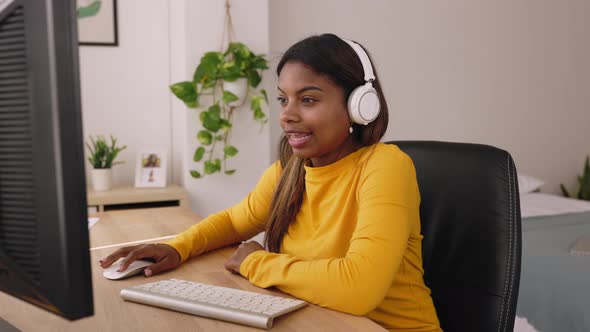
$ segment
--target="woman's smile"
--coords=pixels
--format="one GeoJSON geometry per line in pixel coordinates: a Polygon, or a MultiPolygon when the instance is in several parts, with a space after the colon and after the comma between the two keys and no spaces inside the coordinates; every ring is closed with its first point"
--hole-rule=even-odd
{"type": "Polygon", "coordinates": [[[292,148],[301,148],[307,144],[312,138],[312,133],[310,132],[287,131],[286,131],[285,134],[287,136],[289,143],[292,148]]]}

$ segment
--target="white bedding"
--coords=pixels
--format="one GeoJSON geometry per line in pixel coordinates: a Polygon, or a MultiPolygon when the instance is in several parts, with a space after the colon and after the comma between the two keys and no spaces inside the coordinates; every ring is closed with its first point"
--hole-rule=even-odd
{"type": "Polygon", "coordinates": [[[534,328],[528,321],[526,318],[521,318],[523,317],[516,316],[515,323],[513,331],[516,332],[540,332],[534,328]]]}
{"type": "MultiPolygon", "coordinates": [[[[524,218],[543,216],[557,215],[590,211],[590,202],[574,199],[549,194],[541,193],[534,193],[525,193],[520,195],[521,217],[524,218]]],[[[525,318],[517,316],[515,321],[514,332],[539,332],[525,318]]]]}
{"type": "Polygon", "coordinates": [[[521,214],[522,218],[556,215],[590,211],[590,202],[586,201],[569,198],[543,193],[527,193],[520,195],[521,214]]]}

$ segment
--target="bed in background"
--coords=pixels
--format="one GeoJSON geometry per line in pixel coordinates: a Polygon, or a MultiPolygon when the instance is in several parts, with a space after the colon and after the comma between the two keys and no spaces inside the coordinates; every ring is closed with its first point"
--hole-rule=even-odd
{"type": "Polygon", "coordinates": [[[520,288],[514,332],[590,331],[590,256],[575,256],[568,253],[572,243],[580,236],[590,233],[590,202],[572,199],[543,193],[534,192],[541,185],[530,186],[531,182],[522,184],[519,174],[519,185],[521,189],[522,241],[522,260],[520,288]]]}

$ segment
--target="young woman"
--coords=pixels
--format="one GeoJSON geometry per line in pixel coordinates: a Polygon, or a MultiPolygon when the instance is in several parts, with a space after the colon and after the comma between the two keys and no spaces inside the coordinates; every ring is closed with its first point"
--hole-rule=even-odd
{"type": "Polygon", "coordinates": [[[120,257],[125,257],[122,270],[135,259],[152,258],[157,262],[144,271],[147,276],[175,268],[189,258],[226,245],[246,240],[266,230],[266,249],[255,242],[242,243],[224,266],[230,271],[242,275],[259,287],[274,287],[311,303],[353,314],[366,316],[388,329],[396,331],[441,331],[429,290],[423,280],[419,210],[420,199],[414,167],[410,158],[395,146],[379,143],[387,128],[388,110],[379,82],[375,77],[369,58],[361,46],[331,34],[308,37],[293,45],[283,56],[277,68],[281,126],[284,132],[280,145],[280,160],[267,169],[253,191],[239,205],[210,216],[165,244],[151,244],[119,249],[100,262],[103,267],[108,267],[120,257]]]}

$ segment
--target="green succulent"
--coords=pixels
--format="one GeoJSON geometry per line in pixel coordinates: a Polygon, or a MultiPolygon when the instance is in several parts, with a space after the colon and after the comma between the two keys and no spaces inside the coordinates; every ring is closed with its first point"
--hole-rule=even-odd
{"type": "Polygon", "coordinates": [[[192,81],[179,82],[171,85],[170,89],[175,96],[184,102],[188,108],[202,108],[199,118],[203,129],[197,133],[197,139],[200,145],[195,151],[193,158],[194,162],[203,162],[204,168],[202,173],[196,170],[190,170],[191,177],[200,178],[207,174],[212,174],[223,170],[225,174],[230,175],[236,171],[226,169],[226,160],[238,154],[238,149],[230,144],[229,140],[233,126],[232,117],[234,110],[241,108],[249,98],[254,120],[264,125],[268,120],[262,109],[263,103],[269,103],[265,89],[256,90],[262,79],[262,72],[269,68],[264,55],[255,55],[244,43],[234,42],[229,44],[226,52],[208,52],[203,55],[194,73],[192,81]],[[223,81],[232,82],[240,78],[246,78],[248,83],[248,93],[238,106],[234,104],[239,98],[231,92],[223,90],[223,81]],[[207,105],[201,105],[201,99],[204,95],[212,97],[212,102],[207,105]],[[222,156],[220,160],[215,152],[218,145],[222,145],[222,156]]]}
{"type": "Polygon", "coordinates": [[[90,140],[91,144],[86,141],[86,146],[90,154],[88,158],[94,169],[107,169],[117,164],[121,164],[123,162],[114,162],[119,153],[126,148],[126,146],[118,147],[116,145],[117,140],[111,135],[110,138],[110,146],[106,140],[103,136],[95,136],[97,137],[90,136],[90,140]]]}
{"type": "Polygon", "coordinates": [[[582,174],[578,176],[579,189],[576,197],[575,197],[569,193],[563,184],[560,184],[561,189],[564,196],[577,198],[583,200],[590,200],[590,159],[587,155],[585,162],[582,174]]]}

